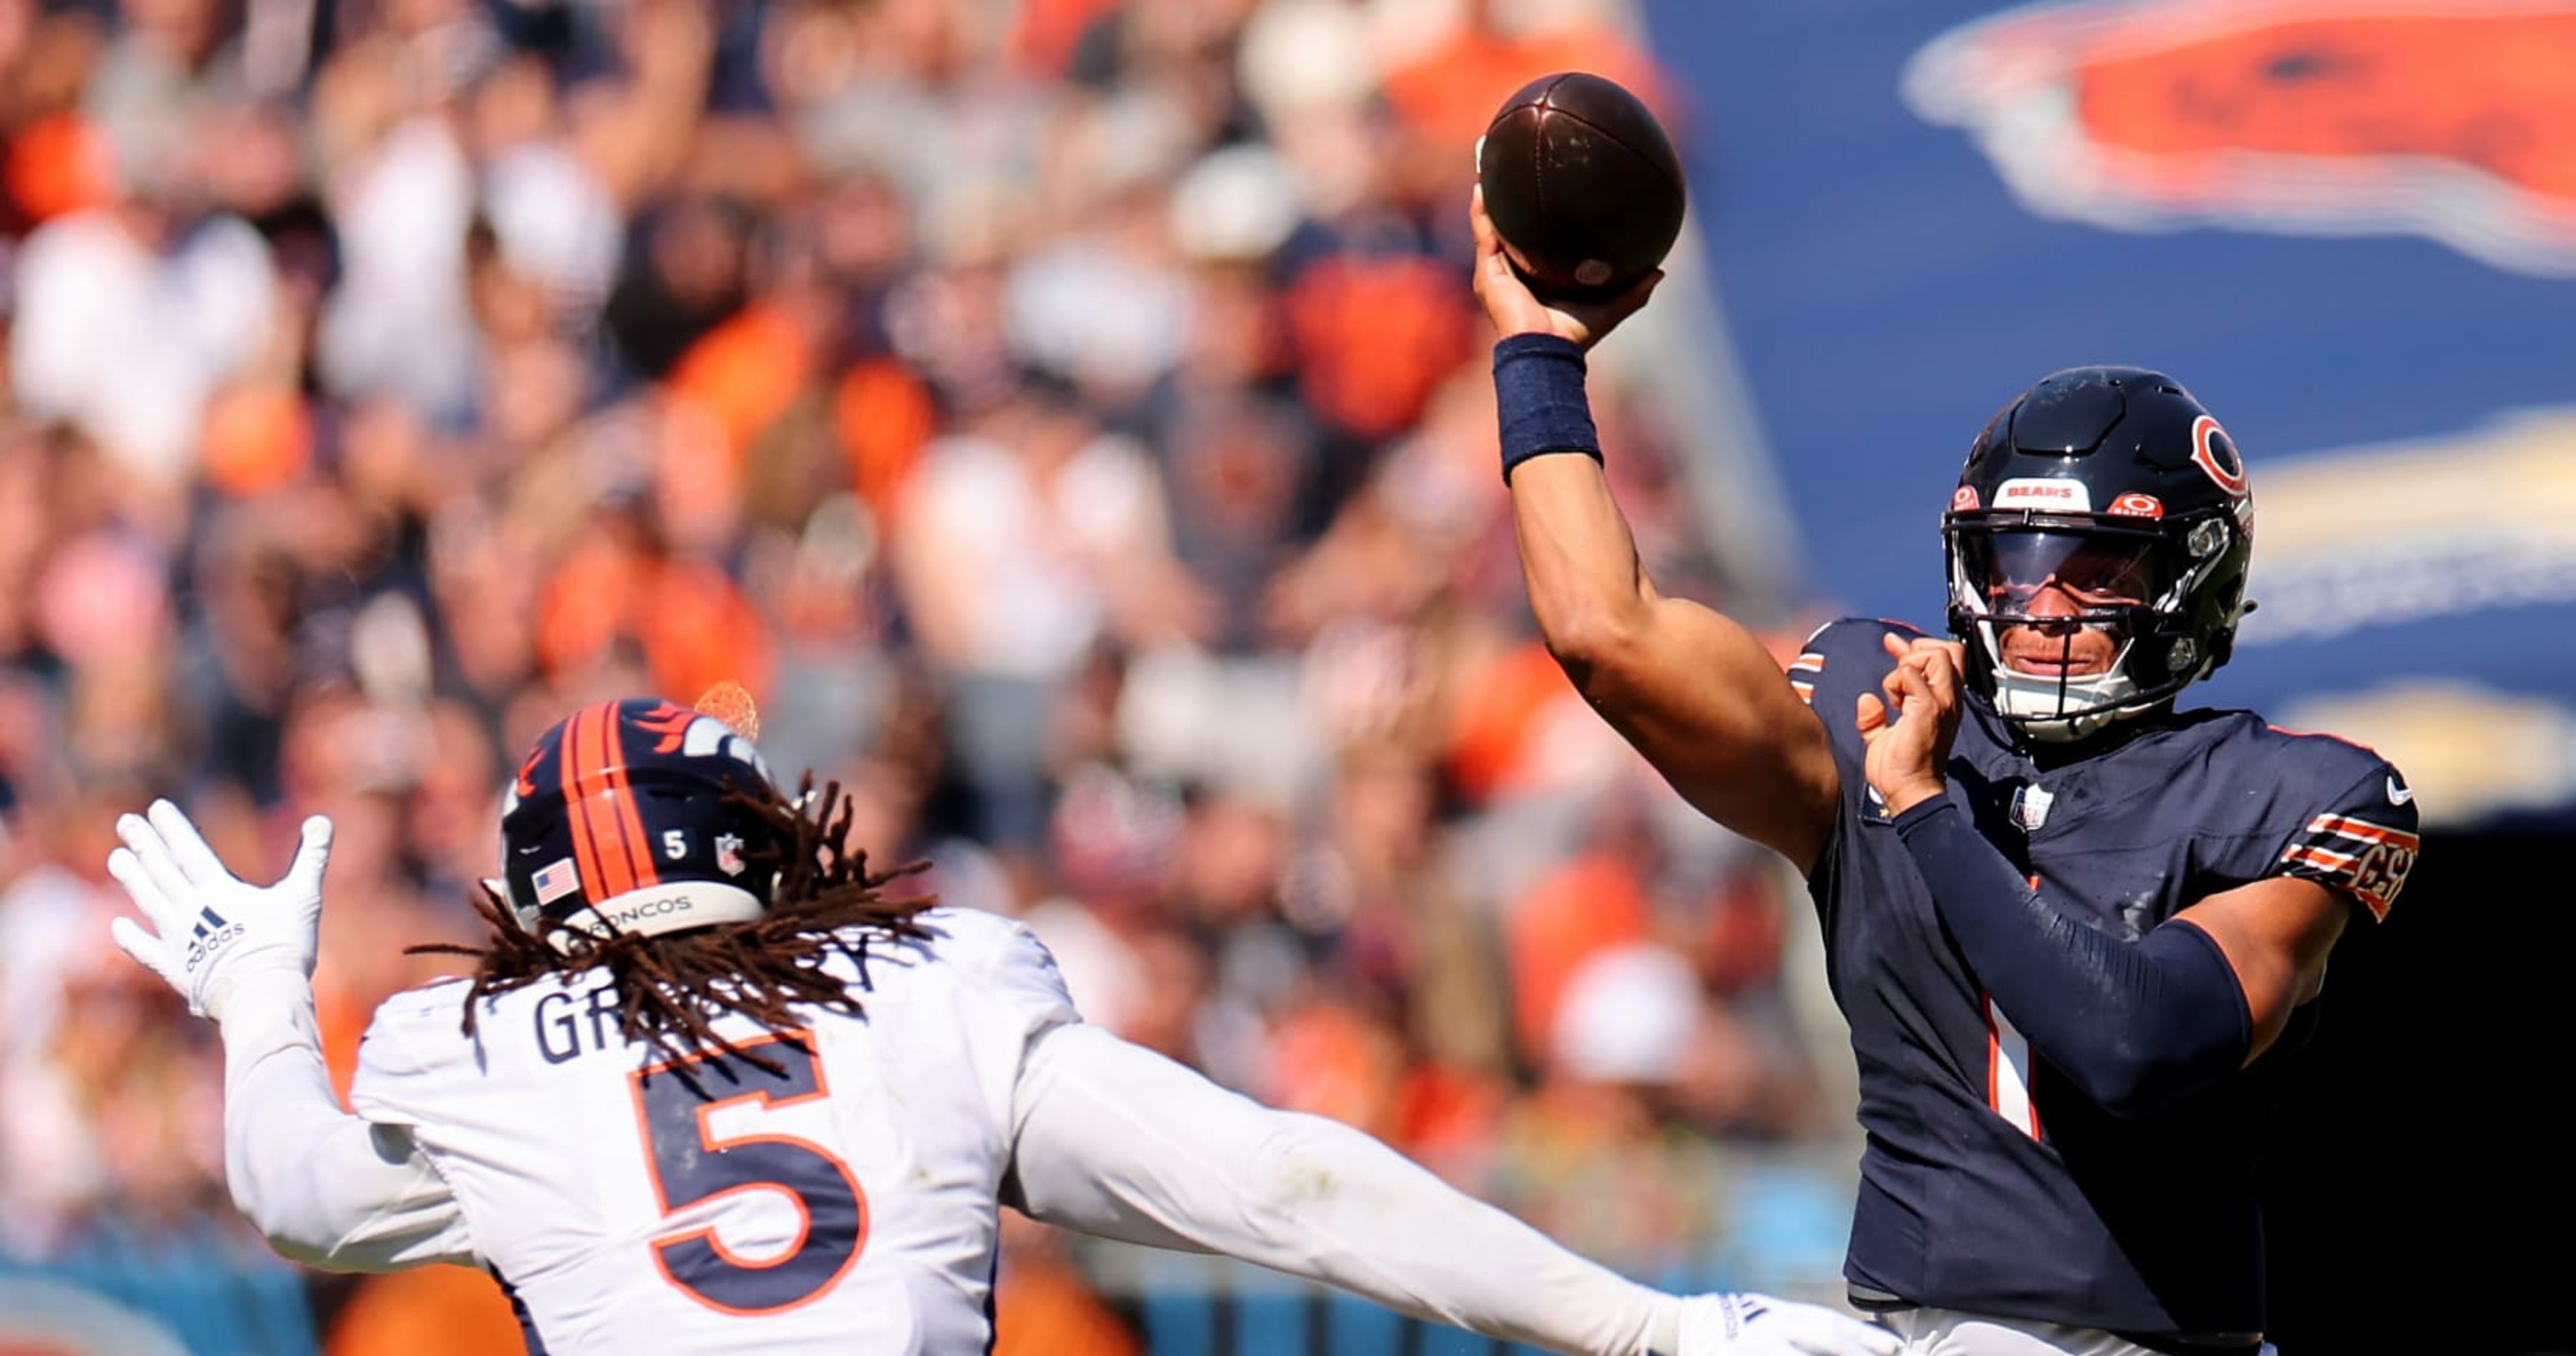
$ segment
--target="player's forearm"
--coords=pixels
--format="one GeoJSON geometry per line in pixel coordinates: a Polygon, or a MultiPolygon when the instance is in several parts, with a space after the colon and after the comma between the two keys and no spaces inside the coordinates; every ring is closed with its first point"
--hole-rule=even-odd
{"type": "Polygon", "coordinates": [[[1337,1122],[1265,1108],[1167,1060],[1095,1029],[1075,1026],[1051,1033],[1033,1050],[1021,1084],[1022,1106],[1015,1169],[1020,1206],[1037,1219],[1129,1242],[1220,1253],[1347,1290],[1394,1309],[1557,1351],[1612,1356],[1671,1350],[1678,1302],[1572,1253],[1508,1214],[1467,1196],[1374,1139],[1337,1122]]]}
{"type": "Polygon", "coordinates": [[[227,1177],[235,1205],[282,1256],[329,1270],[379,1271],[459,1257],[466,1251],[461,1214],[435,1171],[409,1151],[408,1143],[343,1110],[333,1090],[320,1046],[312,993],[300,976],[283,975],[235,993],[221,1026],[226,1053],[224,1134],[227,1177]]]}
{"type": "Polygon", "coordinates": [[[2050,1065],[2105,1109],[2121,1115],[2142,1115],[2161,1108],[2241,1067],[2250,1047],[2251,1023],[2244,991],[2213,940],[2189,924],[2168,924],[2135,941],[2115,937],[2070,916],[2021,875],[1946,796],[1925,801],[1897,816],[1896,825],[1945,922],[1986,991],[2050,1065]]]}
{"type": "Polygon", "coordinates": [[[1560,658],[1586,664],[1641,629],[1649,619],[1651,595],[1642,574],[1632,534],[1605,481],[1585,390],[1585,359],[1578,345],[1550,336],[1522,334],[1496,345],[1494,370],[1504,464],[1527,591],[1543,635],[1560,658]]]}

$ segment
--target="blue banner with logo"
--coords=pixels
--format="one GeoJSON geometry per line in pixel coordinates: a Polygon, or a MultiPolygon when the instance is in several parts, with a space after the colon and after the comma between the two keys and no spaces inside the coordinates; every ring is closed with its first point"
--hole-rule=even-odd
{"type": "Polygon", "coordinates": [[[2247,456],[2256,500],[2255,599],[2235,661],[2196,697],[2374,743],[2410,773],[2430,825],[2576,816],[2576,195],[2576,5],[2516,0],[2061,0],[2020,6],[1940,0],[1740,4],[1646,0],[1653,47],[1677,79],[1695,220],[1707,270],[1801,543],[1803,589],[1830,608],[1938,625],[1943,604],[1937,520],[1968,442],[1996,408],[2047,370],[2114,361],[2164,369],[2212,409],[2247,456]]]}

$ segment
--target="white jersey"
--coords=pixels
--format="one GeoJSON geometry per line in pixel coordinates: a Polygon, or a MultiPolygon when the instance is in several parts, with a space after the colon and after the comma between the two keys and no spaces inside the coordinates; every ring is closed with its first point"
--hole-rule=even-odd
{"type": "MultiPolygon", "coordinates": [[[[776,1074],[707,1054],[674,1063],[618,1038],[614,995],[601,971],[534,982],[478,1009],[478,1039],[460,1033],[468,984],[451,980],[387,1000],[362,1044],[350,1115],[329,1087],[309,984],[273,981],[235,994],[225,1015],[227,1176],[236,1204],[284,1256],[330,1271],[382,1271],[441,1262],[488,1266],[514,1291],[535,1350],[555,1356],[744,1352],[968,1355],[988,1351],[999,1208],[1104,1238],[1227,1255],[1513,1343],[1586,1356],[1788,1354],[1790,1344],[1735,1345],[1753,1309],[1714,1295],[1683,1302],[1587,1260],[1347,1124],[1266,1107],[1078,1018],[1050,957],[1018,922],[976,911],[932,910],[926,942],[869,941],[863,958],[828,962],[866,1007],[865,1017],[817,1015],[789,1033],[724,1016],[718,1030],[777,1064],[776,1074]]],[[[1839,1336],[1797,1352],[1850,1356],[1885,1353],[1839,1315],[1809,1316],[1839,1336]]]]}
{"type": "Polygon", "coordinates": [[[737,1059],[702,1056],[679,1065],[619,1036],[615,997],[605,970],[542,980],[487,1001],[472,1040],[460,1032],[468,984],[457,979],[398,995],[381,1006],[362,1046],[351,1102],[370,1123],[402,1126],[453,1192],[472,1250],[509,1287],[553,1356],[598,1352],[959,1353],[986,1349],[1000,1200],[1013,1155],[1015,1087],[1033,1037],[1078,1018],[1050,956],[1018,922],[975,910],[939,909],[920,916],[934,937],[898,942],[852,930],[864,959],[835,956],[827,965],[864,1002],[865,1017],[814,1012],[802,1041],[727,1013],[717,1030],[778,1064],[776,1076],[737,1059]]]}

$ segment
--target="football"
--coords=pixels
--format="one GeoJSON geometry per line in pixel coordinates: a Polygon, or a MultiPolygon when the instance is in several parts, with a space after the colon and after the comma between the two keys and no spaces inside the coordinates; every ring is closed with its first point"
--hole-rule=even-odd
{"type": "Polygon", "coordinates": [[[1524,279],[1540,294],[1592,300],[1616,295],[1662,263],[1680,233],[1685,211],[1684,175],[1673,144],[1657,116],[1630,89],[1599,75],[1574,70],[1540,77],[1503,101],[1476,147],[1477,174],[1487,213],[1524,279]]]}

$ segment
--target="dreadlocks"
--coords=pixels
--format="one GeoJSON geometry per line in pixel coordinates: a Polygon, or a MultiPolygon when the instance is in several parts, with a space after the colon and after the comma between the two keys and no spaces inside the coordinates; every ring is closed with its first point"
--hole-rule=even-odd
{"type": "Polygon", "coordinates": [[[892,881],[928,869],[923,860],[871,875],[864,853],[844,849],[854,808],[834,781],[816,797],[808,774],[795,802],[764,782],[757,794],[730,793],[769,826],[769,846],[748,853],[775,868],[772,898],[760,917],[677,935],[649,936],[627,932],[574,940],[566,952],[525,926],[511,907],[487,886],[478,887],[473,905],[493,931],[484,947],[437,943],[407,947],[407,954],[453,954],[478,958],[461,1025],[464,1035],[475,1036],[481,1002],[548,976],[606,968],[616,989],[623,1038],[643,1041],[677,1062],[713,1047],[779,1077],[784,1069],[765,1056],[736,1045],[714,1029],[709,1015],[729,1009],[774,1030],[798,1024],[793,1009],[803,1005],[859,1016],[863,1005],[850,987],[821,968],[835,951],[863,960],[868,939],[916,939],[929,935],[916,916],[936,904],[935,895],[888,900],[880,891],[892,881]],[[855,926],[870,929],[854,943],[841,930],[855,926]]]}

